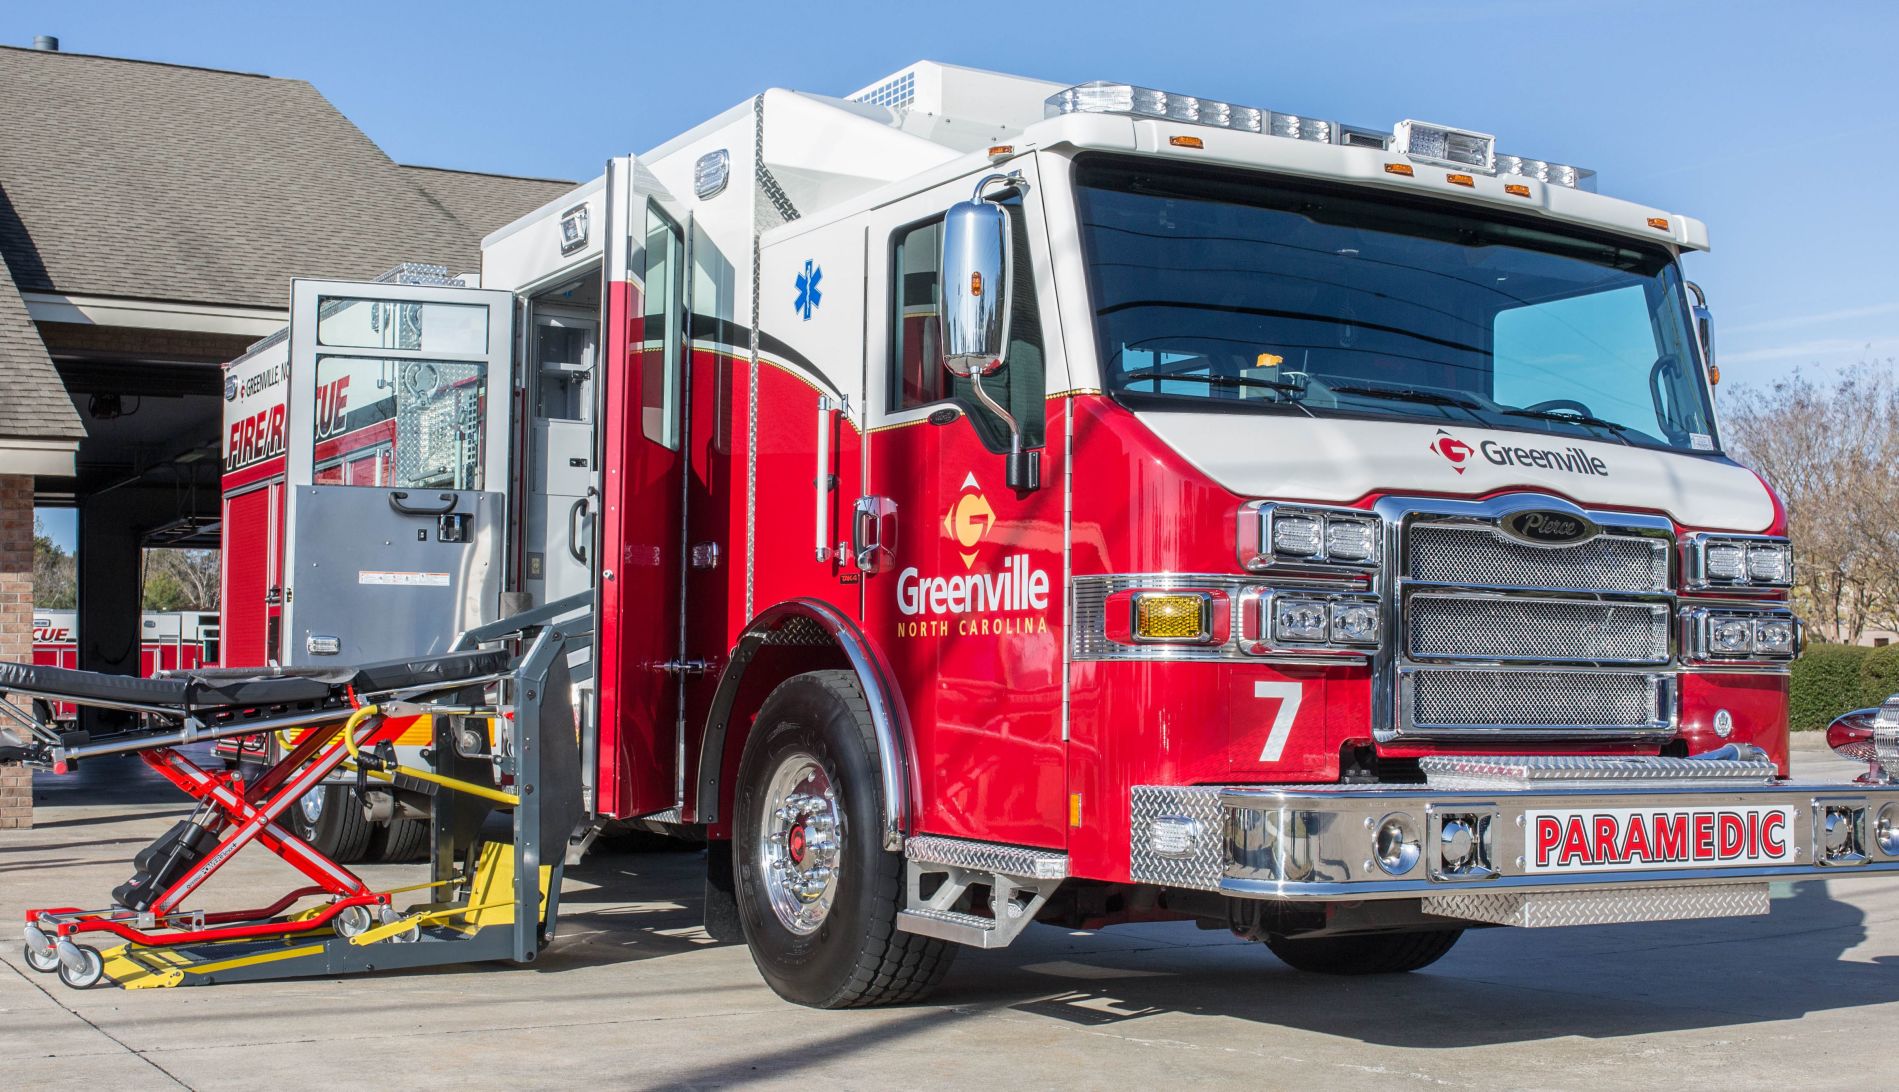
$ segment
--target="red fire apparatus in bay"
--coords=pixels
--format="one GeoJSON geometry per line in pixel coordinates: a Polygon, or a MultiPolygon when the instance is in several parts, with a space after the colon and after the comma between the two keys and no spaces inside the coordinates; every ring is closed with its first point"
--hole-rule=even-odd
{"type": "Polygon", "coordinates": [[[923,62],[846,98],[768,90],[489,237],[471,275],[294,283],[290,328],[229,368],[224,662],[318,666],[441,650],[468,625],[591,589],[596,626],[580,727],[587,816],[692,826],[709,837],[708,928],[747,939],[765,979],[786,998],[825,1007],[918,997],[940,978],[956,945],[1003,946],[1035,919],[1081,927],[1190,917],[1260,939],[1298,968],[1358,973],[1423,967],[1473,924],[1542,925],[1764,913],[1771,879],[1899,869],[1899,795],[1871,784],[1816,789],[1788,783],[1787,666],[1799,648],[1783,513],[1762,480],[1724,456],[1712,399],[1707,312],[1678,259],[1708,245],[1700,221],[1597,194],[1591,171],[1514,155],[1481,132],[1413,121],[1375,129],[1119,84],[1061,85],[923,62]]]}
{"type": "MultiPolygon", "coordinates": [[[[185,671],[219,663],[219,614],[208,611],[144,611],[141,618],[140,675],[148,677],[166,671],[185,671]]],[[[79,636],[75,609],[36,609],[33,614],[33,664],[76,669],[79,656],[79,636]]],[[[59,708],[59,719],[68,720],[75,715],[70,705],[59,708]]]]}

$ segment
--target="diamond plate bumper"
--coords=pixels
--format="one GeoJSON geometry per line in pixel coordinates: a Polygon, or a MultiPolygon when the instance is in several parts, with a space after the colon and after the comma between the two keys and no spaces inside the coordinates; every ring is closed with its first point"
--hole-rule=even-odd
{"type": "Polygon", "coordinates": [[[1439,785],[1143,786],[1132,789],[1131,878],[1137,882],[1281,901],[1328,901],[1587,891],[1628,893],[1621,903],[1577,899],[1553,902],[1437,903],[1475,920],[1590,919],[1632,921],[1682,916],[1663,895],[1709,899],[1708,885],[1758,885],[1770,880],[1899,873],[1899,785],[1748,783],[1742,770],[1672,783],[1634,775],[1623,781],[1527,776],[1523,769],[1495,769],[1506,760],[1488,760],[1495,781],[1486,786],[1474,768],[1439,785]],[[1533,827],[1550,816],[1574,817],[1592,836],[1598,816],[1644,817],[1690,815],[1707,812],[1785,816],[1785,851],[1774,861],[1681,863],[1665,857],[1566,869],[1534,866],[1533,827]],[[1394,816],[1415,835],[1416,853],[1379,857],[1378,832],[1394,816]],[[1471,847],[1463,865],[1447,865],[1445,842],[1471,847]]]}

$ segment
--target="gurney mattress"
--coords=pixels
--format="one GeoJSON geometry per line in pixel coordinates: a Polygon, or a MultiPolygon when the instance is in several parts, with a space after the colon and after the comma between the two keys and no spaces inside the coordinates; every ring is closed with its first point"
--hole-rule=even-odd
{"type": "Polygon", "coordinates": [[[174,673],[151,679],[28,664],[0,663],[0,691],[86,704],[134,705],[175,709],[181,714],[221,708],[326,703],[342,697],[348,687],[363,695],[438,685],[495,674],[507,669],[508,655],[501,651],[469,651],[407,658],[370,664],[315,668],[226,668],[174,673]]]}

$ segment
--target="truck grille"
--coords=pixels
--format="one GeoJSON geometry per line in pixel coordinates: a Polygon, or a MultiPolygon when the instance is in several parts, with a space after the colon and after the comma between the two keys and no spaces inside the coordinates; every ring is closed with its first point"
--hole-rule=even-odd
{"type": "Polygon", "coordinates": [[[1545,729],[1660,729],[1669,725],[1665,699],[1669,692],[1666,676],[1626,673],[1588,673],[1519,671],[1435,670],[1418,672],[1410,676],[1412,722],[1417,728],[1464,728],[1510,726],[1545,729]]]}
{"type": "Polygon", "coordinates": [[[1669,586],[1669,543],[1659,538],[1606,534],[1574,546],[1551,548],[1518,543],[1487,524],[1455,523],[1419,523],[1407,529],[1407,577],[1414,581],[1509,589],[1569,589],[1633,593],[1666,591],[1669,586]]]}
{"type": "Polygon", "coordinates": [[[1665,663],[1670,657],[1670,612],[1664,604],[1423,594],[1411,597],[1407,606],[1409,654],[1414,658],[1518,662],[1665,663]]]}
{"type": "Polygon", "coordinates": [[[1672,536],[1643,532],[1657,521],[1603,519],[1606,530],[1586,542],[1556,547],[1532,546],[1505,535],[1489,514],[1473,516],[1417,513],[1403,522],[1398,564],[1397,646],[1388,656],[1388,684],[1397,698],[1391,733],[1400,738],[1542,738],[1558,735],[1624,738],[1669,732],[1674,720],[1672,536]]]}

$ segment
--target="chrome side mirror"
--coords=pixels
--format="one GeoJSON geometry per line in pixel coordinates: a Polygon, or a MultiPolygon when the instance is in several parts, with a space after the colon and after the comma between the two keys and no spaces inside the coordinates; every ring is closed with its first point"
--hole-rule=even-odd
{"type": "Polygon", "coordinates": [[[1718,383],[1719,372],[1716,366],[1714,339],[1712,328],[1712,313],[1703,290],[1695,282],[1686,282],[1687,287],[1694,297],[1694,302],[1691,309],[1696,328],[1696,332],[1709,373],[1711,381],[1718,383]]]}
{"type": "Polygon", "coordinates": [[[1012,443],[1005,473],[1009,487],[1024,492],[1039,488],[1039,453],[1023,451],[1021,428],[1011,414],[985,391],[981,380],[1004,367],[1010,320],[1011,235],[1007,209],[983,198],[984,189],[996,181],[1020,185],[1020,177],[995,174],[980,179],[970,200],[956,204],[945,212],[940,259],[941,285],[939,312],[944,367],[955,377],[970,379],[975,396],[1008,426],[1012,443]]]}
{"type": "Polygon", "coordinates": [[[941,277],[941,325],[944,365],[954,376],[965,378],[992,375],[1002,367],[1008,332],[1009,225],[1005,209],[978,196],[947,210],[942,230],[941,277]]]}

